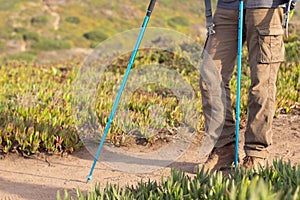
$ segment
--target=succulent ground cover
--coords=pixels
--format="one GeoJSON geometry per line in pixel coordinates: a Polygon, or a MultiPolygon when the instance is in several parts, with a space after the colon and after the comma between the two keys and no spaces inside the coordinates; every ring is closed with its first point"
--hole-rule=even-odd
{"type": "MultiPolygon", "coordinates": [[[[17,62],[8,62],[0,66],[0,82],[1,86],[0,101],[1,114],[0,121],[0,149],[1,153],[16,152],[25,155],[29,155],[39,152],[57,153],[72,152],[81,145],[79,135],[76,129],[77,122],[74,116],[74,112],[72,92],[72,84],[82,63],[75,60],[51,64],[40,64],[17,62]]],[[[158,131],[174,131],[181,122],[182,110],[177,104],[177,99],[168,89],[154,85],[148,85],[137,90],[126,105],[135,125],[146,127],[153,122],[148,108],[156,104],[166,109],[164,125],[158,127],[158,131]]],[[[300,68],[298,51],[300,47],[299,41],[286,43],[287,59],[281,66],[278,77],[277,106],[276,113],[290,113],[294,108],[299,106],[300,98],[299,92],[300,84],[300,68]]],[[[100,81],[98,85],[97,100],[95,108],[101,128],[104,127],[108,119],[116,91],[116,84],[122,80],[127,64],[129,55],[125,55],[113,62],[103,76],[105,81],[100,81]]],[[[161,63],[177,71],[191,84],[199,96],[199,109],[201,104],[198,83],[198,71],[187,62],[168,52],[152,51],[146,50],[139,53],[134,67],[138,67],[138,63],[161,63]]],[[[247,111],[247,89],[250,85],[248,62],[244,62],[242,79],[241,108],[243,114],[242,118],[245,122],[247,111]]],[[[108,138],[115,144],[120,143],[119,136],[126,134],[119,124],[113,124],[108,138]]],[[[231,84],[232,90],[233,108],[235,104],[235,79],[233,78],[231,84]]],[[[199,118],[198,130],[203,129],[203,118],[199,118]]],[[[147,141],[151,142],[152,137],[147,137],[147,131],[141,130],[147,141]]],[[[127,128],[132,124],[125,124],[127,128]]]]}
{"type": "MultiPolygon", "coordinates": [[[[246,170],[242,168],[232,169],[230,173],[226,175],[216,171],[212,172],[206,171],[202,168],[194,177],[188,176],[183,171],[173,170],[170,177],[162,177],[161,182],[154,181],[140,182],[135,186],[130,186],[122,187],[108,183],[102,191],[97,183],[91,192],[84,192],[78,189],[76,197],[72,196],[67,192],[63,195],[65,199],[84,199],[88,200],[97,199],[172,199],[224,199],[233,200],[256,199],[266,200],[270,199],[287,199],[292,200],[300,199],[300,170],[299,165],[293,166],[288,162],[283,162],[279,160],[275,160],[272,166],[267,166],[265,169],[261,168],[256,172],[252,170],[246,170]]],[[[57,199],[61,199],[60,193],[57,193],[57,199]]]]}

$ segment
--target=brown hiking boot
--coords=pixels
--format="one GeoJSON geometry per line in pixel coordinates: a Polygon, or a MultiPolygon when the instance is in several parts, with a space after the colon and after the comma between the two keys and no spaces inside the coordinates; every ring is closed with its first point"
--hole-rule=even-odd
{"type": "Polygon", "coordinates": [[[234,161],[235,157],[235,143],[233,142],[222,147],[216,148],[213,149],[208,158],[204,164],[200,164],[195,167],[194,172],[197,173],[203,166],[205,170],[220,170],[229,169],[232,165],[234,161]]]}
{"type": "Polygon", "coordinates": [[[251,169],[251,167],[254,171],[259,172],[257,171],[261,168],[263,169],[267,164],[267,160],[263,158],[249,156],[245,156],[247,157],[244,157],[242,167],[244,167],[246,169],[251,169]]]}

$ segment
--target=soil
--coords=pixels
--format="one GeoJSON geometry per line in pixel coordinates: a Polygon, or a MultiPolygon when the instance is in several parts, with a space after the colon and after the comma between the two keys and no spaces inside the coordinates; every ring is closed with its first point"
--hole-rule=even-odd
{"type": "MultiPolygon", "coordinates": [[[[170,174],[171,168],[176,168],[181,169],[191,176],[194,176],[193,171],[195,164],[203,162],[198,153],[203,133],[198,133],[194,138],[191,144],[181,157],[166,167],[160,168],[152,172],[139,174],[127,173],[111,169],[104,163],[99,160],[95,168],[92,181],[87,184],[86,179],[93,162],[93,156],[84,148],[74,154],[65,156],[56,156],[36,155],[29,158],[20,157],[14,154],[7,155],[0,160],[0,199],[10,200],[27,199],[33,200],[38,199],[56,199],[58,190],[62,197],[65,190],[75,196],[77,187],[82,191],[90,190],[98,181],[102,189],[107,183],[120,184],[120,186],[133,185],[142,180],[147,181],[148,179],[160,181],[162,175],[167,176],[170,174]]],[[[299,110],[292,115],[279,115],[274,120],[273,128],[274,132],[273,139],[273,144],[270,148],[270,161],[274,158],[281,158],[287,161],[290,160],[293,165],[300,164],[300,113],[299,110]]],[[[241,144],[243,141],[243,129],[241,132],[241,144]]]]}

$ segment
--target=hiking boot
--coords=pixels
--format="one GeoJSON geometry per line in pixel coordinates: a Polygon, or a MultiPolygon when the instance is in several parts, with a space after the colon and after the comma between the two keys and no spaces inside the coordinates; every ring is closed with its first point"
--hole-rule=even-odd
{"type": "Polygon", "coordinates": [[[233,142],[222,147],[214,148],[207,159],[204,164],[200,164],[195,167],[194,172],[197,173],[203,166],[205,171],[210,170],[222,170],[231,168],[231,167],[233,164],[235,157],[235,143],[233,142]]]}
{"type": "Polygon", "coordinates": [[[244,167],[246,169],[252,169],[256,172],[258,172],[261,167],[263,169],[267,164],[267,160],[264,158],[254,157],[250,156],[246,156],[245,158],[244,156],[242,167],[244,167]]]}

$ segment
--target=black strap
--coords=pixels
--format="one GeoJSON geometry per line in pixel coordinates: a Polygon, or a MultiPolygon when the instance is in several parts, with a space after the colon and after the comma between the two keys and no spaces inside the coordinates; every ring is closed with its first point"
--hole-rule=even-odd
{"type": "Polygon", "coordinates": [[[213,29],[215,25],[214,25],[213,21],[212,12],[211,0],[205,0],[205,7],[206,21],[207,35],[211,35],[215,33],[214,29],[213,29]]]}

